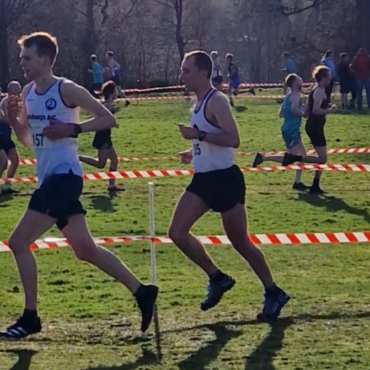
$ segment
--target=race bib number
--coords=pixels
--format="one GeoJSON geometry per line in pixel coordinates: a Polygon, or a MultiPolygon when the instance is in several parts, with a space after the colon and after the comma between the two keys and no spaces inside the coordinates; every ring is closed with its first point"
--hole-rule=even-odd
{"type": "Polygon", "coordinates": [[[193,157],[204,156],[208,156],[209,154],[209,148],[208,143],[204,142],[200,142],[199,140],[194,140],[193,143],[193,157]]]}
{"type": "Polygon", "coordinates": [[[38,149],[46,149],[50,147],[51,145],[51,141],[45,137],[42,133],[44,127],[33,127],[31,130],[31,134],[32,144],[33,148],[38,149]]]}

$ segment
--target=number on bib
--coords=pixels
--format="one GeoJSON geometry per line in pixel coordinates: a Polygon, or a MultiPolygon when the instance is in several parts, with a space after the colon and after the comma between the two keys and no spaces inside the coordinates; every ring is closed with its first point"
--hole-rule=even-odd
{"type": "Polygon", "coordinates": [[[45,149],[50,147],[51,143],[42,133],[43,129],[43,127],[35,127],[33,128],[32,129],[32,135],[31,133],[32,144],[33,148],[38,149],[45,149]]]}
{"type": "Polygon", "coordinates": [[[199,143],[195,144],[193,144],[193,155],[196,156],[200,156],[202,153],[201,148],[199,143]]]}
{"type": "Polygon", "coordinates": [[[196,141],[193,141],[193,155],[194,157],[201,156],[208,156],[209,154],[209,148],[208,143],[204,142],[199,142],[198,140],[194,140],[196,141]]]}
{"type": "Polygon", "coordinates": [[[33,146],[33,147],[38,148],[43,147],[44,143],[44,136],[41,134],[32,134],[33,146]]]}

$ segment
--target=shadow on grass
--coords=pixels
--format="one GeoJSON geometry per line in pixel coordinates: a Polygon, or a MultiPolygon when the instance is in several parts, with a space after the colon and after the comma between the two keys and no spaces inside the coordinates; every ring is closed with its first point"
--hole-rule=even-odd
{"type": "Polygon", "coordinates": [[[113,196],[109,195],[108,196],[104,195],[95,195],[90,197],[91,202],[92,206],[95,210],[98,210],[107,213],[113,213],[116,211],[113,206],[112,201],[113,196]]]}
{"type": "Polygon", "coordinates": [[[316,207],[325,208],[326,211],[330,212],[334,212],[343,211],[349,214],[358,216],[363,217],[366,222],[370,223],[370,216],[368,212],[364,209],[357,208],[350,205],[346,203],[343,199],[333,196],[321,195],[317,195],[305,193],[298,193],[297,201],[303,201],[311,205],[316,207]]]}
{"type": "Polygon", "coordinates": [[[30,369],[32,357],[38,353],[37,351],[29,350],[8,350],[4,351],[0,351],[0,353],[4,353],[11,354],[18,356],[18,361],[8,370],[26,370],[30,369]]]}
{"type": "Polygon", "coordinates": [[[205,329],[206,328],[214,332],[216,337],[213,341],[206,343],[202,343],[201,348],[197,352],[192,354],[186,359],[178,364],[179,370],[191,370],[195,369],[200,370],[206,369],[207,366],[217,358],[219,354],[231,339],[235,338],[243,334],[239,331],[229,330],[225,326],[217,324],[205,325],[205,329]]]}

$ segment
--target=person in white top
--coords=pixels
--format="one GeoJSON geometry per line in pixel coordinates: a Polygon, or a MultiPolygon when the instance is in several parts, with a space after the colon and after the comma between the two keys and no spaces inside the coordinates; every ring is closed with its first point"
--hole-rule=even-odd
{"type": "Polygon", "coordinates": [[[220,91],[222,91],[223,76],[222,75],[222,68],[218,53],[217,51],[212,51],[210,55],[211,55],[212,60],[213,64],[212,79],[212,83],[215,88],[220,91]]]}
{"type": "Polygon", "coordinates": [[[116,85],[117,90],[118,92],[118,96],[121,98],[125,98],[126,100],[126,108],[130,103],[121,87],[120,71],[121,67],[119,63],[113,58],[114,54],[113,51],[108,51],[106,54],[106,60],[108,65],[107,69],[109,73],[110,76],[109,76],[108,80],[112,80],[116,85]]]}
{"type": "Polygon", "coordinates": [[[245,186],[244,177],[239,167],[234,164],[234,148],[239,147],[240,139],[237,126],[232,114],[230,105],[226,96],[212,87],[211,78],[213,65],[210,56],[202,51],[195,51],[185,55],[181,69],[181,79],[190,91],[194,92],[198,99],[191,117],[191,126],[179,125],[179,129],[183,138],[192,142],[192,149],[180,153],[182,163],[189,164],[193,161],[195,174],[190,184],[180,198],[174,212],[168,232],[169,236],[178,248],[207,274],[209,278],[208,293],[205,299],[201,304],[201,309],[205,311],[210,309],[218,304],[224,294],[234,286],[235,280],[218,269],[202,245],[190,232],[195,222],[211,209],[216,212],[220,213],[225,231],[233,246],[249,264],[261,281],[265,289],[265,303],[262,311],[257,317],[261,320],[268,320],[277,318],[285,304],[289,301],[290,297],[274,283],[270,270],[261,251],[252,243],[247,233],[247,223],[245,205],[245,186]]]}
{"type": "Polygon", "coordinates": [[[115,124],[115,119],[111,112],[97,100],[84,88],[70,81],[56,77],[53,73],[53,66],[58,53],[57,40],[46,32],[37,32],[21,38],[18,42],[21,48],[21,63],[26,79],[31,82],[23,88],[21,117],[17,119],[18,101],[16,97],[10,97],[7,106],[7,118],[19,140],[26,147],[33,147],[37,161],[36,168],[38,179],[38,187],[31,197],[28,207],[9,239],[9,246],[15,258],[25,294],[25,309],[22,315],[15,323],[0,334],[0,338],[14,340],[21,339],[41,331],[41,321],[37,312],[37,270],[34,257],[29,247],[55,224],[70,244],[77,258],[94,265],[124,285],[136,298],[142,317],[142,332],[147,329],[153,317],[155,301],[159,290],[155,285],[143,285],[117,257],[107,250],[95,244],[88,228],[85,218],[86,213],[79,199],[83,189],[83,174],[77,152],[77,136],[82,133],[97,131],[112,128],[115,124]],[[92,118],[79,124],[79,107],[91,114],[92,118]]]}

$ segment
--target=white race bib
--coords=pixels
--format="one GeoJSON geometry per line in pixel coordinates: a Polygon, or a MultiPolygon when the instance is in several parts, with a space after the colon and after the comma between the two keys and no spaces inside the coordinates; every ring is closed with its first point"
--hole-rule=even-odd
{"type": "Polygon", "coordinates": [[[38,126],[36,127],[32,127],[31,130],[31,135],[32,145],[34,149],[45,149],[49,148],[52,144],[53,143],[42,134],[42,133],[45,126],[38,126]]]}
{"type": "Polygon", "coordinates": [[[204,157],[209,155],[210,154],[209,147],[208,143],[199,141],[200,140],[192,140],[193,146],[192,151],[193,153],[193,157],[197,157],[200,156],[204,157]]]}

